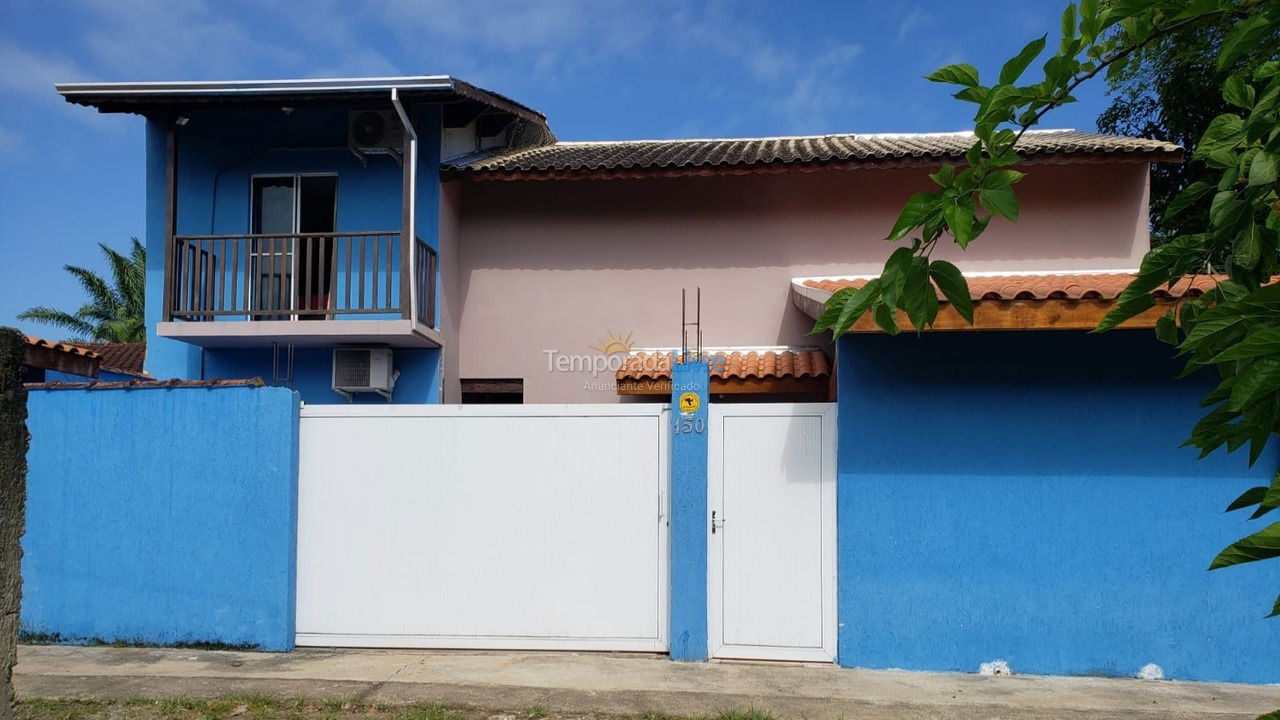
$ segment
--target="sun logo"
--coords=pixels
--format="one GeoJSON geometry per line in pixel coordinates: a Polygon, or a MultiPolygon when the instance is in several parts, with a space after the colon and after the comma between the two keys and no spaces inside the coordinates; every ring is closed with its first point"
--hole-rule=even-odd
{"type": "Polygon", "coordinates": [[[597,350],[606,355],[611,355],[619,353],[629,354],[634,344],[631,338],[633,333],[629,333],[624,337],[615,335],[609,330],[605,339],[599,340],[599,344],[588,346],[592,349],[597,350]]]}

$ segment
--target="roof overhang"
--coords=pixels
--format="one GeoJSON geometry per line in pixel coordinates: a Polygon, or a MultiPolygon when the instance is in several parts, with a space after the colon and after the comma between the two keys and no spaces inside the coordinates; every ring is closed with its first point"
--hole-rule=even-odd
{"type": "Polygon", "coordinates": [[[208,348],[267,348],[276,345],[292,345],[300,347],[351,345],[369,345],[410,348],[436,348],[444,346],[438,330],[415,323],[411,320],[365,320],[351,321],[329,320],[304,321],[284,320],[260,321],[173,321],[157,323],[157,335],[208,348]]]}
{"type": "Polygon", "coordinates": [[[541,113],[503,96],[446,75],[426,76],[215,81],[70,83],[57,83],[55,88],[68,102],[94,107],[103,112],[139,113],[197,106],[212,106],[232,108],[253,108],[287,106],[351,106],[385,104],[392,88],[407,102],[470,103],[545,126],[546,118],[541,113]]]}
{"type": "Polygon", "coordinates": [[[33,368],[56,371],[83,377],[98,378],[101,358],[97,353],[65,343],[52,342],[26,335],[25,340],[22,364],[33,368]]]}
{"type": "MultiPolygon", "coordinates": [[[[934,324],[924,331],[1090,330],[1095,328],[1104,316],[1115,307],[1118,295],[1135,276],[1129,272],[1081,272],[1077,271],[1011,275],[980,274],[968,276],[974,307],[973,324],[968,323],[945,299],[940,297],[940,309],[934,324]]],[[[791,281],[792,303],[810,317],[816,319],[822,315],[826,301],[843,287],[859,287],[867,278],[840,279],[798,278],[791,281]]],[[[1155,293],[1153,307],[1121,324],[1120,329],[1152,328],[1163,315],[1183,298],[1198,296],[1217,283],[1217,278],[1204,276],[1155,293]]],[[[868,313],[849,328],[848,333],[875,333],[882,332],[868,313]]],[[[897,311],[897,326],[905,331],[914,329],[905,313],[897,311]]]]}

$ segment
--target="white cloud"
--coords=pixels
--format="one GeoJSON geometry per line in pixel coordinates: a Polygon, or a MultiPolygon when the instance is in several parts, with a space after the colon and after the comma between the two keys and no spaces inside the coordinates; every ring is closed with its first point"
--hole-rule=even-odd
{"type": "Polygon", "coordinates": [[[58,99],[53,87],[55,82],[87,79],[86,74],[77,64],[62,56],[40,54],[20,47],[9,41],[0,38],[0,91],[12,91],[58,99]]]}
{"type": "MultiPolygon", "coordinates": [[[[255,37],[244,27],[229,19],[227,13],[213,9],[203,0],[82,0],[83,5],[96,19],[87,25],[82,42],[89,55],[114,78],[136,80],[230,77],[244,73],[247,68],[262,64],[271,65],[297,62],[302,58],[270,38],[272,28],[256,28],[264,37],[255,37]]],[[[300,13],[300,18],[311,18],[310,13],[300,13]]]]}
{"type": "Polygon", "coordinates": [[[920,8],[916,7],[911,10],[902,20],[899,25],[897,36],[898,43],[904,41],[909,34],[918,27],[931,21],[933,19],[920,8]]]}

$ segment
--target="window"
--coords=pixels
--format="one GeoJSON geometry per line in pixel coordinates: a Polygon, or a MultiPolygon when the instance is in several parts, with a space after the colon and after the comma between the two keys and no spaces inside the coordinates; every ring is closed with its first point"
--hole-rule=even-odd
{"type": "Polygon", "coordinates": [[[523,404],[523,379],[461,379],[461,403],[466,404],[523,404]]]}

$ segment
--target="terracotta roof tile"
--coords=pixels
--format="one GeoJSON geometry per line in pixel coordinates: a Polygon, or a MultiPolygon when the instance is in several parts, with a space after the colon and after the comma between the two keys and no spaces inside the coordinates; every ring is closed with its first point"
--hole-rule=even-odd
{"type": "MultiPolygon", "coordinates": [[[[1074,274],[978,276],[967,277],[971,298],[976,301],[991,300],[1040,300],[1055,299],[1078,300],[1083,299],[1114,300],[1136,276],[1128,273],[1081,273],[1074,274]]],[[[1169,299],[1198,296],[1213,288],[1220,278],[1215,276],[1198,276],[1182,280],[1171,288],[1163,287],[1152,293],[1156,298],[1169,299]]],[[[868,279],[823,279],[804,281],[805,286],[831,293],[850,287],[862,287],[868,279]]],[[[939,290],[939,299],[946,301],[939,290]]]]}
{"type": "Polygon", "coordinates": [[[141,342],[135,343],[74,343],[75,346],[89,350],[98,354],[101,358],[100,366],[102,370],[123,374],[127,374],[145,378],[151,378],[144,370],[144,363],[146,351],[146,344],[141,342]]]}
{"type": "MultiPolygon", "coordinates": [[[[559,142],[477,157],[472,155],[444,165],[446,171],[468,176],[491,175],[513,177],[563,176],[566,172],[665,170],[715,167],[879,163],[890,160],[920,160],[923,165],[961,156],[974,143],[973,135],[966,133],[862,135],[854,134],[796,137],[617,141],[603,142],[559,142]]],[[[1149,139],[1115,136],[1069,130],[1049,130],[1026,133],[1018,145],[1023,157],[1069,155],[1110,154],[1143,156],[1155,160],[1177,161],[1181,156],[1181,148],[1175,144],[1149,139]]]]}
{"type": "Polygon", "coordinates": [[[98,354],[89,349],[72,344],[56,342],[51,342],[43,339],[28,335],[24,335],[27,344],[32,346],[46,348],[61,352],[83,356],[89,358],[99,358],[98,354]]]}
{"type": "Polygon", "coordinates": [[[204,381],[172,379],[168,380],[149,380],[73,382],[28,383],[24,386],[29,389],[58,390],[102,390],[168,388],[208,388],[245,387],[266,387],[265,382],[259,377],[244,379],[215,379],[204,381]]]}
{"type": "MultiPolygon", "coordinates": [[[[822,351],[814,349],[797,349],[776,351],[706,351],[711,372],[711,377],[719,379],[740,379],[793,377],[800,378],[810,377],[815,378],[829,377],[831,370],[829,360],[822,351]]],[[[616,374],[617,380],[671,379],[671,360],[676,353],[666,351],[654,352],[637,352],[630,355],[616,374]]]]}

